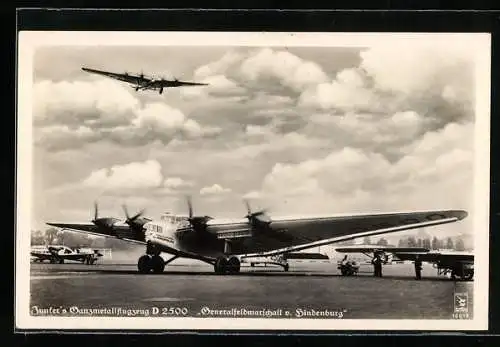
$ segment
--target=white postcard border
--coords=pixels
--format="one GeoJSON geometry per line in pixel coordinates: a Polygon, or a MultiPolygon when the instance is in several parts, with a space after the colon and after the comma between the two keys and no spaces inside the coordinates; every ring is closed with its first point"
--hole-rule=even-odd
{"type": "Polygon", "coordinates": [[[484,330],[488,328],[488,307],[489,249],[489,215],[490,103],[491,36],[486,33],[467,34],[463,33],[283,33],[257,32],[246,33],[226,32],[121,32],[21,31],[18,38],[18,74],[17,176],[16,197],[17,201],[15,259],[16,280],[15,317],[17,329],[54,329],[58,330],[73,329],[96,330],[100,329],[221,330],[440,330],[484,330]],[[474,237],[475,251],[474,312],[472,320],[445,320],[313,319],[203,318],[59,317],[34,317],[29,315],[30,289],[30,267],[29,258],[32,187],[32,112],[33,56],[36,48],[44,46],[85,45],[121,46],[241,46],[360,47],[393,44],[402,46],[435,44],[440,42],[447,45],[454,44],[462,45],[477,53],[476,89],[475,184],[474,237]]]}

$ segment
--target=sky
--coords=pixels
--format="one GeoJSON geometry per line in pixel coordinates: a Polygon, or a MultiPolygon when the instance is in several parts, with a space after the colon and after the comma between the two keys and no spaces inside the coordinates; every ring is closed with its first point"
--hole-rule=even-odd
{"type": "Polygon", "coordinates": [[[239,218],[247,214],[243,199],[247,197],[254,209],[267,208],[271,216],[404,211],[439,209],[466,209],[471,217],[460,223],[425,230],[433,235],[452,235],[472,232],[475,106],[474,65],[470,50],[441,44],[428,46],[300,47],[274,47],[56,46],[39,48],[34,55],[33,116],[33,228],[44,229],[45,221],[88,222],[93,216],[93,202],[98,201],[101,216],[124,217],[120,206],[125,202],[130,211],[145,209],[145,216],[157,218],[165,211],[186,214],[185,195],[192,195],[195,213],[225,218],[239,218]],[[167,78],[210,83],[205,87],[168,88],[161,96],[157,91],[136,91],[127,84],[81,71],[82,66],[120,73],[142,73],[167,78]]]}

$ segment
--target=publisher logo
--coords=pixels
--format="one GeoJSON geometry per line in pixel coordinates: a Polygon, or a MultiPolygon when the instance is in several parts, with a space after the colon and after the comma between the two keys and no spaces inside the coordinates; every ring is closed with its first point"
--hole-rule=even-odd
{"type": "Polygon", "coordinates": [[[466,293],[455,293],[454,296],[454,318],[457,319],[468,319],[469,313],[469,309],[468,294],[466,293]]]}
{"type": "Polygon", "coordinates": [[[455,293],[454,302],[454,312],[468,312],[468,297],[467,293],[455,293]]]}

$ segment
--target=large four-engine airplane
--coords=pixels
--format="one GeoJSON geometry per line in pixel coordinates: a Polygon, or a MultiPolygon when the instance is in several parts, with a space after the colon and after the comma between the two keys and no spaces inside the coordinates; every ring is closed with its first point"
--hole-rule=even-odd
{"type": "Polygon", "coordinates": [[[413,247],[368,246],[350,246],[337,248],[336,251],[342,253],[361,253],[371,258],[376,254],[380,254],[386,263],[390,257],[389,254],[392,255],[392,260],[397,259],[403,261],[414,261],[418,259],[423,262],[431,263],[438,271],[438,275],[449,275],[452,280],[458,278],[464,280],[472,280],[474,273],[474,255],[466,252],[444,251],[433,251],[427,248],[413,247]]]}
{"type": "Polygon", "coordinates": [[[47,246],[33,246],[31,250],[30,254],[34,262],[42,262],[47,260],[51,263],[56,263],[63,264],[66,260],[76,261],[90,265],[95,264],[99,258],[103,256],[98,250],[87,249],[85,248],[80,249],[80,248],[73,249],[63,245],[49,245],[47,246]]]}
{"type": "Polygon", "coordinates": [[[144,245],[146,249],[145,254],[138,259],[137,265],[139,273],[162,273],[167,264],[180,257],[200,260],[213,265],[215,273],[239,273],[241,261],[248,258],[273,256],[320,246],[351,239],[455,222],[464,219],[468,212],[461,210],[452,210],[398,213],[387,213],[318,217],[286,218],[270,218],[265,211],[252,212],[247,202],[248,213],[243,219],[231,220],[220,220],[207,216],[194,216],[191,199],[187,199],[189,216],[165,214],[160,220],[146,222],[141,228],[133,228],[112,218],[95,219],[91,224],[84,224],[49,222],[51,226],[119,239],[144,245]],[[166,261],[159,255],[163,253],[172,254],[171,258],[166,261]]]}
{"type": "Polygon", "coordinates": [[[83,71],[108,77],[131,84],[135,91],[144,90],[158,90],[161,95],[163,92],[164,88],[180,87],[189,86],[207,86],[208,84],[204,83],[190,82],[180,81],[177,79],[172,80],[168,80],[163,78],[149,78],[142,74],[135,75],[137,74],[121,73],[123,74],[98,70],[82,67],[83,71]]]}

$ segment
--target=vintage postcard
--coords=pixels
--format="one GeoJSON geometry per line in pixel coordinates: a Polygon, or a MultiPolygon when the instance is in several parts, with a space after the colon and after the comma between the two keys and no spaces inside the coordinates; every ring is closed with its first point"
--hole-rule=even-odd
{"type": "Polygon", "coordinates": [[[127,32],[21,32],[18,43],[16,290],[16,327],[20,329],[151,329],[160,331],[183,330],[483,330],[488,328],[490,58],[490,35],[484,34],[127,32]]]}

